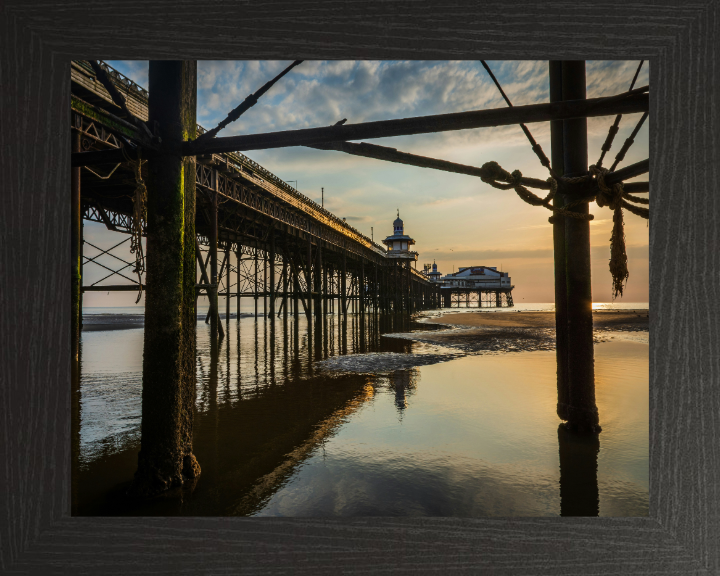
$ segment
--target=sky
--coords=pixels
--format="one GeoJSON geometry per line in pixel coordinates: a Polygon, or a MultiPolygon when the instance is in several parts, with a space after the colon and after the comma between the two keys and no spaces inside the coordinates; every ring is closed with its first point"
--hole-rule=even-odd
{"type": "MultiPolygon", "coordinates": [[[[435,261],[443,275],[464,266],[495,266],[511,274],[515,303],[554,301],[552,233],[548,210],[526,204],[512,191],[497,190],[474,177],[301,147],[246,152],[248,156],[319,203],[323,187],[325,207],[377,242],[390,235],[397,208],[419,255],[417,267],[435,261]]],[[[506,103],[479,61],[305,61],[284,77],[245,114],[218,134],[225,136],[327,126],[346,118],[348,124],[379,120],[505,107],[506,103]]],[[[545,179],[549,176],[518,125],[371,140],[377,144],[420,155],[476,166],[495,160],[509,172],[518,169],[526,176],[545,179]]],[[[218,124],[226,114],[292,62],[288,61],[198,61],[198,123],[209,129],[218,124]]],[[[514,106],[549,102],[548,61],[487,61],[514,106]]],[[[622,302],[648,302],[649,222],[624,211],[629,278],[622,302]]],[[[612,212],[591,203],[592,296],[595,302],[612,302],[609,262],[612,212]]],[[[613,95],[628,90],[639,61],[587,61],[587,98],[613,95]]],[[[588,118],[589,165],[595,163],[614,117],[588,118]]],[[[136,300],[133,293],[85,293],[84,306],[130,305],[136,300]]],[[[148,61],[111,61],[107,63],[147,89],[148,61]]],[[[648,125],[646,121],[620,167],[648,158],[648,125]]],[[[85,236],[103,249],[122,239],[99,224],[85,222],[85,236]]],[[[603,164],[608,168],[641,114],[624,115],[613,146],[603,164]]],[[[550,157],[549,123],[534,123],[527,126],[550,157]]],[[[635,87],[649,85],[649,67],[645,62],[635,87]]],[[[86,266],[86,284],[103,277],[86,266]]],[[[115,252],[129,260],[120,248],[115,252]]],[[[648,180],[647,173],[636,180],[648,180]]]]}

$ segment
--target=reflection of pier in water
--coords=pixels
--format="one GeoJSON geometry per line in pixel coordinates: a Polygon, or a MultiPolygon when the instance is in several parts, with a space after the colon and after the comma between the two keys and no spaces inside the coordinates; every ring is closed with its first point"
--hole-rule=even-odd
{"type": "MultiPolygon", "coordinates": [[[[117,454],[104,454],[80,468],[79,418],[80,392],[74,393],[73,446],[73,514],[84,514],[251,515],[259,512],[272,496],[282,489],[303,463],[324,446],[364,403],[373,399],[380,383],[386,383],[400,419],[413,406],[409,399],[420,385],[418,368],[393,371],[386,380],[365,374],[321,374],[312,363],[332,356],[368,352],[411,352],[413,344],[407,340],[380,337],[383,333],[407,331],[411,328],[408,316],[351,315],[346,318],[330,315],[323,319],[326,325],[321,333],[304,319],[248,317],[226,321],[226,338],[214,346],[209,327],[198,324],[198,382],[196,402],[194,443],[203,464],[203,475],[176,498],[162,498],[139,506],[119,497],[132,479],[139,445],[123,445],[117,454]]],[[[581,437],[569,433],[561,426],[558,432],[560,475],[559,480],[560,514],[598,516],[597,458],[599,445],[597,437],[581,437]]]]}
{"type": "Polygon", "coordinates": [[[74,392],[73,439],[73,513],[81,515],[117,514],[245,515],[254,513],[293,473],[300,464],[338,430],[351,414],[374,395],[375,381],[368,375],[344,374],[331,377],[318,374],[312,362],[337,355],[379,351],[381,347],[408,350],[410,343],[379,338],[382,333],[407,330],[410,324],[407,316],[350,315],[346,317],[329,315],[324,318],[325,330],[317,332],[306,319],[247,317],[226,321],[226,337],[214,345],[209,328],[199,322],[194,439],[196,454],[202,455],[203,473],[197,485],[176,493],[182,498],[163,498],[139,505],[121,497],[133,477],[139,445],[133,443],[81,465],[80,426],[81,389],[74,392]]]}
{"type": "Polygon", "coordinates": [[[401,419],[403,411],[408,407],[407,397],[413,394],[416,386],[418,375],[417,369],[408,369],[395,371],[390,378],[390,387],[394,390],[395,396],[395,405],[401,419]]]}

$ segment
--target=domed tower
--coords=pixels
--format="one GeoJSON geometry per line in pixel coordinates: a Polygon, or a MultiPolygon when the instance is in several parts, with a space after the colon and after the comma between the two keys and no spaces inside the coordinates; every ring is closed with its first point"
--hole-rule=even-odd
{"type": "Polygon", "coordinates": [[[388,252],[387,257],[394,258],[412,260],[417,260],[418,253],[410,250],[410,247],[415,244],[414,239],[404,234],[404,225],[403,221],[399,216],[399,208],[398,210],[397,217],[393,223],[393,235],[386,237],[382,242],[387,246],[388,252]]]}
{"type": "Polygon", "coordinates": [[[440,281],[441,274],[437,269],[437,265],[434,260],[432,267],[432,271],[428,274],[429,281],[438,282],[440,281]]]}
{"type": "Polygon", "coordinates": [[[397,212],[397,217],[393,224],[394,231],[394,235],[398,235],[402,236],[404,232],[404,225],[402,220],[400,219],[399,214],[399,208],[397,212]]]}

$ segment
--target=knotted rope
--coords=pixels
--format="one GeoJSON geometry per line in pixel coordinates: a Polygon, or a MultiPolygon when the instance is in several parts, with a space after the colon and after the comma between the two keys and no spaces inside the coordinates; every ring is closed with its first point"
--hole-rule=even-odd
{"type": "Polygon", "coordinates": [[[607,206],[614,211],[613,218],[613,228],[611,236],[611,257],[609,263],[610,270],[613,280],[613,297],[622,296],[624,286],[629,276],[625,243],[624,224],[622,208],[627,208],[630,212],[649,220],[649,209],[632,205],[626,200],[631,200],[638,203],[649,204],[649,200],[630,195],[624,191],[622,183],[617,183],[610,187],[605,183],[605,175],[610,171],[606,169],[591,165],[589,174],[596,176],[599,192],[596,197],[596,201],[599,207],[607,206]]]}
{"type": "Polygon", "coordinates": [[[629,276],[625,243],[624,224],[622,208],[646,219],[649,219],[649,209],[633,205],[629,201],[641,204],[649,204],[649,200],[625,193],[622,182],[609,186],[605,183],[605,177],[609,170],[595,165],[591,166],[588,175],[577,177],[562,177],[558,179],[567,184],[575,184],[595,178],[599,191],[595,196],[575,201],[561,207],[553,206],[550,202],[558,191],[558,180],[551,175],[546,181],[552,186],[549,194],[543,198],[533,193],[521,184],[522,174],[518,169],[510,173],[503,169],[498,163],[493,161],[483,165],[482,169],[486,174],[482,180],[497,189],[506,190],[513,189],[523,201],[534,206],[542,206],[554,213],[550,220],[557,216],[563,216],[588,221],[593,220],[595,216],[569,210],[574,206],[587,202],[596,201],[599,207],[606,206],[613,210],[613,231],[610,239],[611,255],[609,266],[613,281],[613,297],[622,296],[624,286],[629,276]]]}
{"type": "Polygon", "coordinates": [[[121,147],[125,160],[132,166],[135,178],[136,185],[133,197],[133,216],[131,222],[131,241],[130,252],[135,255],[136,262],[133,270],[138,276],[139,289],[136,304],[140,301],[142,294],[142,276],[145,271],[145,259],[142,246],[142,238],[144,230],[143,224],[146,220],[147,212],[146,204],[147,200],[147,189],[142,177],[141,169],[144,163],[141,158],[141,149],[137,148],[138,159],[134,160],[127,153],[124,147],[121,147]]]}
{"type": "MultiPolygon", "coordinates": [[[[574,202],[562,207],[553,206],[550,202],[556,194],[558,189],[557,179],[551,176],[546,180],[551,186],[550,192],[543,198],[536,195],[521,184],[522,174],[518,169],[511,173],[503,169],[497,162],[492,161],[483,165],[482,170],[488,175],[480,179],[495,188],[503,190],[514,189],[518,196],[526,202],[534,206],[542,206],[556,214],[582,220],[594,220],[594,215],[579,213],[567,209],[581,203],[585,200],[574,202]]],[[[572,183],[587,180],[587,175],[579,178],[563,178],[563,180],[572,183]]]]}

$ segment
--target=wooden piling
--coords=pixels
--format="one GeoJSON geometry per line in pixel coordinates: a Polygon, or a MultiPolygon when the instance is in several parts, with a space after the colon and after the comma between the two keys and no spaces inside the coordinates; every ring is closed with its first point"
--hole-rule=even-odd
{"type": "Polygon", "coordinates": [[[141,437],[141,450],[138,456],[138,468],[131,491],[139,496],[150,496],[183,483],[184,479],[197,477],[200,469],[192,453],[192,431],[195,391],[195,328],[194,307],[196,275],[194,222],[195,218],[195,166],[192,157],[185,160],[172,152],[183,142],[194,137],[196,129],[196,62],[151,61],[149,68],[149,116],[151,125],[157,121],[162,139],[162,153],[149,160],[147,211],[147,285],[145,311],[141,437]]]}
{"type": "MultiPolygon", "coordinates": [[[[566,259],[565,246],[565,218],[558,216],[554,216],[550,219],[553,224],[554,267],[555,289],[556,347],[558,399],[557,404],[557,414],[563,420],[568,420],[568,405],[569,397],[567,376],[568,366],[567,301],[566,259]]],[[[564,170],[563,121],[551,121],[550,125],[551,135],[551,164],[553,171],[559,176],[563,176],[564,170]]],[[[550,102],[562,101],[562,61],[549,61],[550,102]]],[[[557,194],[553,200],[553,206],[560,207],[565,204],[564,195],[557,194]]]]}
{"type": "MultiPolygon", "coordinates": [[[[568,362],[569,404],[567,414],[569,428],[584,432],[600,432],[599,419],[595,399],[590,247],[590,221],[573,218],[565,218],[566,279],[567,293],[568,362]]],[[[587,120],[582,118],[563,120],[564,159],[565,175],[570,177],[584,174],[588,171],[587,136],[587,120]]],[[[581,100],[586,98],[585,61],[562,61],[562,100],[581,100]]],[[[589,206],[587,201],[570,209],[576,212],[588,215],[589,206]]]]}
{"type": "MultiPolygon", "coordinates": [[[[184,202],[183,241],[184,249],[182,286],[183,292],[182,319],[182,361],[181,398],[182,402],[180,435],[183,458],[183,477],[189,479],[197,478],[200,473],[200,467],[193,453],[193,430],[196,393],[196,340],[197,324],[196,293],[197,275],[196,252],[197,239],[195,226],[196,216],[196,157],[183,157],[182,172],[184,188],[184,202]]],[[[196,121],[197,65],[195,61],[182,63],[181,70],[183,81],[181,96],[181,114],[184,140],[196,138],[197,123],[196,121]]]]}

